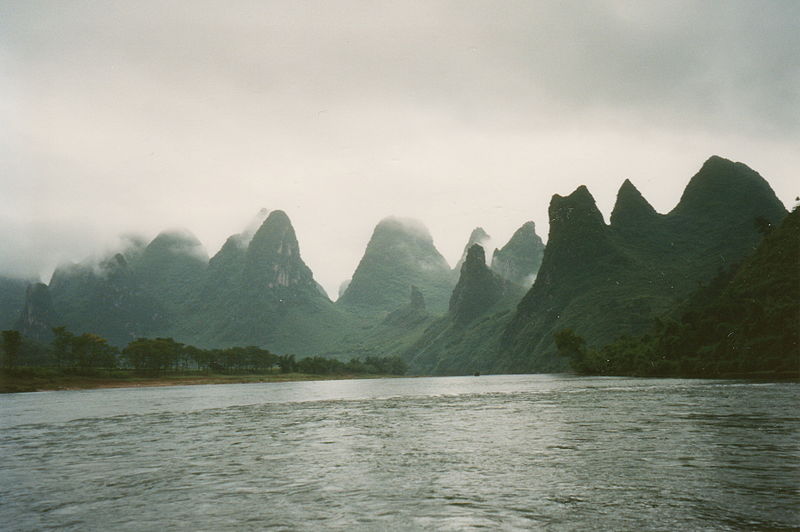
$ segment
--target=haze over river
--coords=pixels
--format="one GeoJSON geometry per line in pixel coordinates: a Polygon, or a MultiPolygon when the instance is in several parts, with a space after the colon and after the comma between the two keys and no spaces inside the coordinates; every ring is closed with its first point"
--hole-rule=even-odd
{"type": "Polygon", "coordinates": [[[0,528],[7,530],[263,530],[467,530],[471,529],[634,530],[728,529],[800,527],[800,383],[576,377],[564,375],[520,375],[189,386],[0,395],[0,528]]]}

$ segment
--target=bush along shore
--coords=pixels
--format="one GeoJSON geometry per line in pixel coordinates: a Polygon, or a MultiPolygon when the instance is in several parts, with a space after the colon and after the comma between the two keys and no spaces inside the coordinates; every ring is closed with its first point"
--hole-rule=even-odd
{"type": "Polygon", "coordinates": [[[177,342],[170,338],[139,338],[120,351],[98,335],[86,333],[77,336],[63,327],[53,328],[54,338],[50,345],[31,342],[20,337],[17,331],[2,331],[2,368],[0,372],[0,393],[98,388],[263,382],[396,376],[406,374],[407,364],[398,357],[377,357],[355,358],[345,361],[317,356],[298,359],[293,355],[279,355],[255,346],[220,349],[202,349],[177,342]]]}

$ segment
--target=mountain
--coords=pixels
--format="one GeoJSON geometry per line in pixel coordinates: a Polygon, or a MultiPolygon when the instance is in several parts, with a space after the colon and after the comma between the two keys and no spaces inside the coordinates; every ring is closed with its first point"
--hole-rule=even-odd
{"type": "MultiPolygon", "coordinates": [[[[289,217],[282,211],[262,211],[254,225],[230,237],[210,261],[198,240],[186,231],[165,231],[148,243],[134,237],[120,253],[95,261],[59,266],[48,285],[33,285],[25,297],[25,282],[0,278],[0,317],[12,328],[16,324],[30,336],[44,337],[51,325],[66,325],[73,333],[93,332],[120,346],[138,337],[170,336],[179,341],[205,347],[258,345],[279,353],[338,357],[403,355],[415,373],[530,372],[565,370],[567,360],[556,356],[553,334],[566,328],[585,339],[588,350],[605,345],[622,335],[635,336],[646,331],[655,318],[667,315],[693,296],[698,286],[752,255],[768,228],[777,226],[787,213],[767,182],[747,165],[712,156],[689,181],[677,206],[665,215],[656,212],[629,179],[623,182],[607,225],[590,192],[583,185],[567,196],[554,195],[549,208],[550,234],[545,250],[532,222],[525,223],[503,248],[494,251],[490,268],[482,245],[489,237],[480,227],[473,231],[456,279],[422,223],[390,217],[377,224],[360,263],[335,304],[328,298],[301,257],[300,246],[289,217]],[[522,286],[536,276],[529,290],[522,286]]],[[[722,308],[747,310],[747,322],[764,331],[772,330],[761,314],[789,328],[777,312],[793,312],[788,305],[767,303],[751,308],[745,288],[760,285],[759,274],[783,278],[765,266],[742,268],[741,272],[751,271],[722,308]]],[[[780,290],[791,292],[783,280],[780,288],[765,289],[772,301],[780,301],[780,290]]],[[[773,341],[768,333],[757,337],[766,347],[773,341]]],[[[755,351],[756,343],[732,344],[755,351]]],[[[732,314],[724,324],[742,323],[732,314]]],[[[705,327],[713,325],[710,318],[700,322],[705,327]]]]}
{"type": "Polygon", "coordinates": [[[387,315],[383,322],[389,325],[400,325],[404,326],[410,323],[415,323],[428,316],[424,296],[417,286],[412,286],[410,290],[410,296],[408,304],[398,309],[387,315]]]}
{"type": "Polygon", "coordinates": [[[462,254],[453,270],[456,277],[460,276],[461,269],[471,247],[476,244],[480,245],[483,249],[487,249],[487,245],[491,240],[491,238],[482,227],[477,227],[472,231],[464,248],[462,254]]]}
{"type": "Polygon", "coordinates": [[[0,276],[0,330],[7,330],[13,327],[20,314],[25,303],[26,291],[29,281],[20,279],[0,276]]]}
{"type": "Polygon", "coordinates": [[[533,286],[520,303],[513,318],[504,332],[500,350],[513,371],[538,371],[563,369],[565,361],[556,357],[552,336],[555,331],[566,328],[585,338],[589,345],[602,345],[621,335],[642,333],[653,319],[687,296],[697,285],[752,253],[760,240],[755,221],[760,217],[776,224],[787,212],[764,179],[745,165],[712,156],[689,182],[678,205],[666,216],[656,213],[628,180],[622,184],[609,226],[605,224],[590,193],[582,186],[568,197],[554,196],[550,206],[550,235],[538,276],[533,286]]]}
{"type": "Polygon", "coordinates": [[[313,274],[300,256],[299,245],[292,225],[285,212],[278,210],[271,213],[254,235],[244,255],[243,272],[243,280],[246,286],[255,290],[258,295],[271,296],[296,296],[299,292],[328,298],[313,279],[313,274]]]}
{"type": "Polygon", "coordinates": [[[49,284],[49,290],[54,308],[68,329],[76,333],[90,332],[102,336],[114,345],[123,346],[135,338],[162,334],[171,331],[173,324],[167,322],[163,307],[142,287],[135,273],[121,252],[105,259],[96,264],[91,262],[63,265],[56,269],[49,284]]]}
{"type": "Polygon", "coordinates": [[[432,238],[426,227],[413,219],[385,218],[376,226],[365,252],[353,275],[350,283],[337,302],[339,306],[354,312],[375,315],[388,313],[400,307],[406,299],[411,286],[417,286],[424,296],[428,307],[433,313],[445,313],[453,284],[450,266],[434,246],[432,238]]]}
{"type": "MultiPolygon", "coordinates": [[[[107,338],[111,343],[121,346],[138,337],[169,336],[179,341],[205,347],[259,345],[277,352],[311,356],[328,350],[352,329],[354,320],[331,302],[301,257],[296,235],[288,216],[282,211],[261,211],[258,218],[259,224],[229,238],[210,261],[201,243],[188,231],[164,231],[144,247],[138,240],[134,250],[127,249],[98,263],[91,261],[58,267],[49,285],[54,314],[60,317],[59,322],[75,333],[91,332],[107,338]]],[[[35,317],[46,313],[34,311],[28,315],[35,317]]]]}
{"type": "Polygon", "coordinates": [[[495,250],[492,257],[491,268],[504,278],[521,286],[531,287],[541,264],[545,246],[540,237],[536,234],[534,222],[530,221],[524,224],[514,233],[508,243],[500,249],[495,250]]]}
{"type": "Polygon", "coordinates": [[[48,286],[42,283],[33,283],[27,287],[24,307],[15,324],[14,328],[27,338],[42,342],[49,342],[53,338],[52,328],[62,324],[62,320],[54,308],[48,286]]]}
{"type": "Polygon", "coordinates": [[[500,277],[486,265],[484,248],[475,243],[469,250],[460,272],[459,280],[451,295],[448,313],[431,324],[403,355],[409,361],[412,371],[421,373],[448,374],[471,373],[475,371],[484,372],[493,366],[495,348],[491,347],[502,331],[496,324],[504,322],[509,310],[515,306],[525,292],[524,288],[500,277]]]}
{"type": "Polygon", "coordinates": [[[505,349],[512,354],[512,359],[519,359],[519,352],[526,354],[523,361],[514,360],[514,365],[530,364],[535,369],[558,370],[564,361],[548,356],[553,329],[565,322],[577,321],[587,330],[582,333],[592,337],[602,334],[608,320],[596,315],[594,305],[601,304],[608,313],[610,306],[624,300],[620,279],[632,276],[638,267],[625,252],[616,246],[591,195],[586,187],[582,186],[567,197],[554,195],[549,208],[550,234],[540,270],[533,286],[521,301],[504,338],[505,349]]]}
{"type": "Polygon", "coordinates": [[[510,295],[515,299],[522,296],[523,292],[522,288],[504,279],[489,269],[486,265],[484,249],[479,244],[474,244],[470,248],[461,269],[461,274],[458,282],[452,293],[449,304],[449,314],[455,322],[461,325],[466,325],[493,308],[500,300],[510,295]]]}
{"type": "Polygon", "coordinates": [[[618,232],[625,233],[641,233],[641,226],[651,228],[661,217],[642,195],[629,179],[625,179],[618,192],[617,197],[610,219],[611,225],[616,228],[618,232]]]}
{"type": "Polygon", "coordinates": [[[733,372],[748,373],[763,371],[792,374],[796,377],[800,374],[800,265],[800,210],[795,209],[767,236],[754,254],[745,262],[719,297],[709,301],[692,317],[694,322],[684,332],[707,331],[710,337],[685,339],[685,343],[694,342],[693,348],[685,350],[701,357],[706,368],[719,373],[733,372]],[[724,323],[724,327],[707,328],[709,322],[717,324],[724,323]]]}
{"type": "Polygon", "coordinates": [[[139,282],[144,290],[152,297],[169,313],[177,319],[189,301],[193,299],[204,279],[208,263],[208,255],[201,243],[193,234],[184,230],[172,230],[161,233],[146,246],[134,264],[134,269],[139,282]]]}
{"type": "Polygon", "coordinates": [[[333,349],[326,354],[342,358],[365,357],[403,356],[409,346],[415,342],[423,332],[436,318],[428,312],[424,296],[417,286],[412,286],[407,297],[407,303],[389,313],[383,319],[359,314],[352,316],[356,324],[337,342],[332,342],[333,349]]]}
{"type": "Polygon", "coordinates": [[[572,363],[577,371],[594,374],[687,376],[696,377],[799,377],[800,373],[800,221],[800,210],[794,209],[773,231],[764,225],[767,234],[755,252],[738,267],[719,275],[711,282],[694,291],[686,300],[657,320],[645,336],[620,338],[598,350],[577,349],[571,352],[572,363]]]}
{"type": "Polygon", "coordinates": [[[200,289],[200,299],[207,304],[223,304],[230,293],[238,290],[242,282],[242,276],[247,249],[256,231],[262,226],[269,214],[268,209],[261,209],[257,215],[242,232],[230,236],[225,242],[219,251],[209,260],[205,278],[200,289]]]}
{"type": "Polygon", "coordinates": [[[249,345],[264,346],[276,352],[303,355],[317,354],[329,348],[329,344],[349,329],[349,318],[333,305],[321,287],[314,279],[311,271],[301,258],[299,246],[292,224],[285,212],[277,210],[270,213],[249,241],[239,235],[229,238],[219,252],[210,260],[205,284],[195,310],[197,315],[185,329],[203,345],[214,346],[249,345]]]}

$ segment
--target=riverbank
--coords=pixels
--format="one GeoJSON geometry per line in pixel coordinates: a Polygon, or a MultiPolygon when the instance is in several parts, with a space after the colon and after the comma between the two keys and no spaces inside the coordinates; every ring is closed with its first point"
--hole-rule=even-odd
{"type": "Polygon", "coordinates": [[[75,390],[115,388],[179,386],[190,385],[256,383],[302,381],[355,379],[397,377],[396,375],[352,374],[328,374],[322,375],[298,373],[240,374],[191,373],[154,376],[138,375],[131,371],[117,370],[110,372],[97,372],[93,374],[73,374],[47,368],[21,368],[12,370],[7,369],[0,371],[0,393],[15,393],[45,391],[75,390]]]}

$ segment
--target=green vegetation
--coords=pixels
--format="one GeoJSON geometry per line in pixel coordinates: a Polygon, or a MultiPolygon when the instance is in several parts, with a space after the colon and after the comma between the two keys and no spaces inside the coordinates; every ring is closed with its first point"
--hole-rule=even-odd
{"type": "Polygon", "coordinates": [[[460,278],[451,296],[448,314],[430,325],[408,349],[406,353],[413,370],[421,373],[444,374],[459,374],[490,371],[495,368],[494,364],[496,349],[495,343],[503,331],[497,325],[506,323],[504,318],[525,293],[522,287],[502,278],[486,266],[484,249],[475,243],[470,248],[462,266],[460,278]]]}
{"type": "Polygon", "coordinates": [[[639,336],[624,336],[598,349],[586,348],[586,342],[570,329],[564,329],[555,334],[555,342],[560,354],[570,360],[573,369],[581,373],[608,375],[656,375],[710,377],[756,376],[800,376],[800,221],[800,211],[794,210],[775,230],[766,230],[763,222],[757,223],[767,235],[754,254],[746,259],[741,266],[719,274],[711,283],[697,290],[681,306],[656,321],[649,333],[639,336]]]}
{"type": "Polygon", "coordinates": [[[536,234],[534,222],[528,221],[515,232],[507,244],[492,254],[491,269],[504,278],[526,288],[530,287],[541,266],[545,246],[540,237],[536,234]]]}
{"type": "Polygon", "coordinates": [[[16,367],[22,342],[22,336],[17,330],[3,330],[2,335],[3,361],[3,367],[11,368],[16,367]]]}
{"type": "Polygon", "coordinates": [[[377,225],[348,287],[337,302],[338,306],[360,314],[373,316],[393,311],[402,305],[411,286],[417,286],[424,296],[429,309],[436,313],[445,313],[453,284],[452,273],[446,261],[437,250],[427,229],[419,222],[394,218],[386,218],[377,225]]]}
{"type": "Polygon", "coordinates": [[[116,368],[115,349],[109,345],[107,340],[94,334],[86,333],[77,336],[68,331],[64,326],[53,328],[54,337],[52,348],[53,356],[58,367],[78,369],[97,368],[116,368]]]}
{"type": "Polygon", "coordinates": [[[522,301],[501,342],[500,357],[508,361],[512,371],[521,372],[564,369],[567,361],[557,356],[553,335],[557,330],[570,329],[585,339],[589,348],[604,345],[623,335],[639,335],[645,332],[655,318],[667,312],[697,288],[698,283],[707,282],[721,269],[727,269],[753,252],[762,238],[753,221],[760,217],[772,224],[778,223],[787,212],[764,179],[745,165],[712,156],[691,180],[677,206],[667,215],[657,214],[630,182],[626,181],[620,189],[610,225],[606,225],[589,192],[583,186],[567,197],[554,196],[550,206],[550,237],[536,282],[522,301]]]}
{"type": "Polygon", "coordinates": [[[14,327],[24,303],[26,288],[28,281],[0,276],[0,329],[8,329],[14,327]]]}
{"type": "Polygon", "coordinates": [[[171,338],[140,338],[131,342],[121,351],[114,348],[105,339],[90,333],[75,335],[62,326],[53,329],[54,339],[50,345],[28,342],[25,350],[22,336],[15,330],[2,331],[2,354],[3,367],[0,376],[0,391],[10,392],[45,389],[85,388],[132,384],[145,385],[149,384],[211,382],[256,382],[288,379],[277,375],[293,375],[292,380],[329,376],[404,375],[409,367],[400,357],[378,357],[354,358],[344,361],[316,356],[297,359],[294,355],[278,355],[254,346],[207,350],[180,343],[171,338]]]}
{"type": "MultiPolygon", "coordinates": [[[[633,339],[641,338],[658,316],[662,321],[649,333],[652,338],[672,338],[653,347],[666,358],[648,360],[652,372],[676,371],[670,357],[682,360],[685,371],[708,372],[709,356],[698,356],[696,368],[679,353],[712,345],[717,358],[732,360],[722,346],[732,344],[739,350],[761,348],[737,341],[743,335],[767,339],[760,331],[785,321],[789,311],[772,301],[754,306],[745,289],[760,286],[763,280],[755,275],[722,293],[708,291],[723,286],[721,279],[709,285],[704,296],[691,296],[700,283],[708,282],[718,270],[728,272],[753,252],[765,233],[774,233],[787,212],[764,179],[743,164],[712,156],[691,180],[677,206],[666,215],[658,214],[627,179],[622,185],[608,225],[584,186],[565,197],[553,196],[550,206],[550,237],[545,251],[531,221],[522,226],[502,249],[495,252],[491,269],[481,257],[465,255],[458,283],[425,227],[416,222],[391,218],[379,222],[351,281],[336,304],[328,298],[303,260],[292,224],[283,211],[261,212],[259,228],[231,236],[211,260],[191,234],[165,231],[148,244],[134,240],[122,251],[101,261],[58,267],[50,283],[29,286],[25,300],[16,302],[17,320],[1,328],[18,330],[24,335],[13,365],[52,365],[63,369],[84,370],[116,365],[154,374],[208,368],[212,362],[225,371],[263,371],[274,365],[266,350],[332,359],[401,356],[415,372],[436,374],[562,371],[568,367],[567,357],[559,357],[554,332],[568,329],[585,340],[586,353],[600,352],[617,339],[615,361],[634,357],[633,339]],[[746,319],[746,323],[724,342],[708,333],[746,319]],[[53,339],[53,326],[62,326],[62,348],[41,347],[53,339]],[[508,278],[527,283],[538,269],[537,279],[529,291],[508,278]],[[719,298],[718,307],[706,308],[707,300],[719,298]],[[67,336],[68,330],[93,333],[67,336]]],[[[13,306],[2,290],[18,297],[22,284],[0,279],[0,315],[13,306]]],[[[714,365],[716,373],[750,371],[743,362],[727,366],[727,362],[714,365]]],[[[489,238],[480,227],[469,237],[471,242],[489,238]]]]}
{"type": "Polygon", "coordinates": [[[195,236],[185,231],[165,231],[156,236],[131,263],[141,287],[149,296],[157,300],[163,309],[169,323],[176,323],[180,321],[185,310],[185,302],[195,298],[197,287],[202,284],[209,259],[203,246],[195,236]]]}
{"type": "Polygon", "coordinates": [[[73,264],[60,266],[54,273],[49,286],[52,304],[62,321],[55,323],[49,323],[50,327],[63,325],[72,330],[90,331],[107,339],[114,345],[124,345],[135,337],[157,335],[173,326],[169,320],[162,304],[142,288],[142,281],[122,252],[95,264],[73,264]]]}

